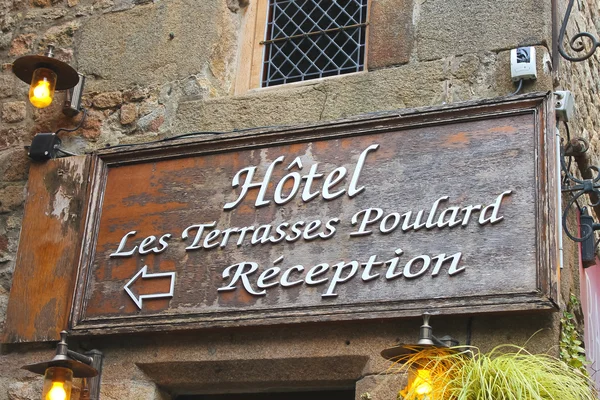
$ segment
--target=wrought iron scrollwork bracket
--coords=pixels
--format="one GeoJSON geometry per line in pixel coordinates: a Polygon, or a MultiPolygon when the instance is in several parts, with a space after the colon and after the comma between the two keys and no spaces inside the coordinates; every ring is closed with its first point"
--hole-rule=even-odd
{"type": "Polygon", "coordinates": [[[570,0],[561,27],[558,40],[558,50],[562,57],[571,62],[578,62],[586,60],[592,56],[598,47],[600,47],[600,43],[595,36],[588,32],[582,32],[578,33],[569,41],[569,45],[572,50],[578,53],[585,52],[583,55],[577,56],[570,56],[566,51],[564,47],[564,40],[566,29],[572,10],[575,0],[570,0]],[[585,40],[589,41],[590,48],[586,51],[585,40]]]}
{"type": "Polygon", "coordinates": [[[574,158],[580,157],[589,149],[589,144],[584,138],[576,138],[561,147],[562,193],[571,193],[571,197],[568,202],[562,216],[562,223],[563,229],[567,236],[574,241],[582,244],[582,257],[585,262],[594,261],[596,245],[594,232],[600,229],[600,224],[595,222],[588,212],[588,207],[580,205],[580,199],[583,203],[583,197],[587,195],[591,202],[588,206],[592,208],[600,206],[600,169],[595,166],[591,166],[587,167],[584,175],[591,177],[587,179],[575,177],[570,171],[570,166],[574,158]],[[580,236],[574,234],[569,229],[567,222],[570,211],[575,204],[580,212],[580,236]]]}

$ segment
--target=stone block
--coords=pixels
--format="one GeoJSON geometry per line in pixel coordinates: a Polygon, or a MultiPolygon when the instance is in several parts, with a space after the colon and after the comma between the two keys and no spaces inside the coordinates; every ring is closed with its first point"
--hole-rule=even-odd
{"type": "Polygon", "coordinates": [[[453,55],[510,49],[521,45],[552,44],[552,27],[551,2],[544,0],[506,0],[502,1],[492,0],[458,0],[454,1],[440,0],[418,1],[415,12],[417,25],[416,36],[416,47],[419,60],[435,60],[453,55]]]}
{"type": "Polygon", "coordinates": [[[161,105],[157,105],[153,110],[139,119],[137,125],[139,129],[143,132],[158,132],[165,121],[165,106],[161,105]]]}
{"type": "Polygon", "coordinates": [[[356,381],[355,394],[355,400],[397,400],[398,392],[407,385],[407,375],[404,373],[396,373],[394,374],[384,374],[367,376],[357,382],[356,381]]]}
{"type": "Polygon", "coordinates": [[[120,105],[123,101],[121,92],[116,91],[114,92],[100,93],[94,97],[93,102],[94,107],[101,109],[114,108],[120,105]]]}
{"type": "Polygon", "coordinates": [[[97,140],[101,134],[101,130],[102,124],[105,118],[103,114],[98,111],[90,110],[81,130],[83,137],[89,140],[97,140]]]}
{"type": "Polygon", "coordinates": [[[24,34],[18,36],[12,41],[11,46],[9,53],[10,56],[21,56],[27,54],[33,50],[33,43],[36,36],[33,34],[24,34]]]}
{"type": "Polygon", "coordinates": [[[37,400],[41,396],[42,386],[42,380],[39,380],[35,382],[15,382],[11,384],[8,389],[8,400],[37,400]]]}
{"type": "Polygon", "coordinates": [[[372,112],[398,109],[408,107],[418,107],[439,104],[445,101],[443,87],[447,79],[446,63],[439,61],[435,61],[414,66],[413,64],[394,68],[383,69],[365,74],[358,74],[340,79],[325,80],[321,86],[325,92],[329,94],[323,109],[322,120],[337,119],[372,112]]]}
{"type": "MultiPolygon", "coordinates": [[[[12,35],[9,31],[8,33],[0,33],[0,49],[5,50],[5,49],[9,49],[11,45],[12,35]]],[[[4,24],[3,24],[1,20],[0,21],[0,30],[4,24]]],[[[7,30],[11,28],[6,28],[7,30]]]]}
{"type": "Polygon", "coordinates": [[[130,124],[134,122],[137,117],[137,108],[135,104],[125,104],[121,107],[120,114],[120,123],[124,125],[130,124]]]}
{"type": "Polygon", "coordinates": [[[2,108],[2,121],[12,123],[19,122],[24,120],[26,115],[26,103],[23,101],[17,101],[15,102],[9,102],[3,103],[2,108]]]}
{"type": "Polygon", "coordinates": [[[13,184],[0,189],[0,213],[4,213],[15,210],[21,206],[24,202],[25,196],[24,190],[24,186],[17,184],[13,184]]]}
{"type": "Polygon", "coordinates": [[[173,0],[166,2],[156,2],[116,13],[108,13],[96,18],[92,18],[83,24],[77,42],[79,71],[85,74],[102,78],[89,81],[88,90],[122,90],[134,86],[147,87],[153,84],[177,80],[200,73],[207,65],[213,49],[218,43],[219,33],[213,22],[219,19],[223,8],[229,13],[224,2],[187,0],[173,0]],[[176,35],[171,41],[169,35],[172,31],[176,35]]]}
{"type": "Polygon", "coordinates": [[[146,383],[147,382],[132,381],[130,382],[122,381],[120,382],[102,382],[100,398],[111,399],[145,400],[165,400],[170,397],[166,397],[161,392],[157,386],[150,382],[146,383]]]}
{"type": "Polygon", "coordinates": [[[9,97],[13,95],[14,89],[15,77],[11,74],[3,74],[1,75],[0,76],[0,98],[4,98],[9,97]]]}
{"type": "Polygon", "coordinates": [[[230,131],[234,129],[240,129],[267,126],[297,124],[319,120],[325,99],[325,93],[315,89],[310,85],[296,87],[287,87],[234,98],[217,99],[205,101],[199,100],[180,103],[175,119],[174,134],[180,134],[197,131],[230,131]]]}
{"type": "Polygon", "coordinates": [[[0,149],[16,145],[20,145],[31,140],[35,132],[28,131],[25,127],[16,125],[12,126],[0,128],[0,149]]]}
{"type": "Polygon", "coordinates": [[[133,87],[135,88],[128,89],[123,92],[123,97],[124,101],[129,102],[138,102],[144,100],[148,95],[147,90],[137,87],[133,87]]]}
{"type": "Polygon", "coordinates": [[[249,4],[249,0],[227,0],[227,5],[230,11],[234,13],[237,13],[240,9],[245,7],[249,4]]]}
{"type": "Polygon", "coordinates": [[[50,7],[51,5],[51,1],[49,0],[32,0],[32,4],[36,7],[50,7]]]}
{"type": "Polygon", "coordinates": [[[413,24],[412,20],[413,10],[413,0],[372,0],[370,8],[370,18],[367,62],[369,70],[395,65],[406,64],[409,60],[413,45],[413,24]]]}
{"type": "Polygon", "coordinates": [[[0,153],[0,181],[9,182],[26,181],[30,162],[24,149],[20,147],[11,148],[0,153]]]}
{"type": "Polygon", "coordinates": [[[79,21],[72,21],[67,23],[49,28],[44,34],[39,44],[40,49],[46,49],[48,44],[54,44],[55,46],[59,46],[68,47],[73,45],[74,36],[76,31],[79,29],[80,25],[79,21]]]}

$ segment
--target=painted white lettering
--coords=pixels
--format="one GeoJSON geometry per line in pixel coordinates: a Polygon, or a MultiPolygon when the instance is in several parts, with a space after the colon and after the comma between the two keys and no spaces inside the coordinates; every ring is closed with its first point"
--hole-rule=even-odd
{"type": "Polygon", "coordinates": [[[311,166],[308,175],[302,176],[306,181],[302,194],[302,199],[304,202],[308,202],[319,195],[319,191],[311,192],[312,186],[314,179],[322,178],[324,174],[318,174],[317,171],[318,163],[316,163],[311,166]]]}
{"type": "Polygon", "coordinates": [[[494,224],[499,222],[505,217],[501,216],[498,216],[498,214],[503,197],[510,195],[513,191],[505,191],[498,196],[495,202],[485,207],[481,212],[479,220],[479,225],[484,225],[488,223],[494,224]],[[491,209],[491,214],[489,218],[485,216],[491,209]]]}
{"type": "Polygon", "coordinates": [[[256,168],[255,166],[245,168],[237,172],[232,181],[232,187],[235,188],[240,185],[240,177],[245,174],[246,178],[242,186],[242,190],[237,200],[224,205],[224,210],[229,210],[234,208],[244,199],[247,194],[249,189],[260,188],[260,189],[255,202],[255,207],[260,207],[269,204],[270,200],[263,200],[268,187],[268,184],[276,164],[283,162],[284,156],[280,156],[271,163],[268,168],[262,181],[257,183],[252,182],[256,168]]]}
{"type": "Polygon", "coordinates": [[[395,212],[394,212],[385,216],[382,220],[380,224],[380,228],[379,228],[381,233],[386,234],[391,232],[395,230],[398,226],[401,220],[400,214],[395,212]],[[391,217],[393,220],[391,226],[388,227],[388,221],[391,217]]]}
{"type": "Polygon", "coordinates": [[[344,194],[346,189],[341,189],[336,192],[332,193],[329,191],[345,177],[347,173],[347,169],[343,167],[339,167],[332,171],[326,178],[323,185],[322,193],[322,197],[326,200],[332,200],[344,194]]]}
{"type": "Polygon", "coordinates": [[[305,281],[307,285],[316,285],[327,282],[329,278],[324,278],[316,280],[314,278],[324,274],[329,270],[329,264],[325,263],[317,265],[313,267],[308,271],[306,276],[305,281]]]}
{"type": "Polygon", "coordinates": [[[219,247],[223,248],[224,247],[227,245],[230,237],[231,233],[235,233],[239,232],[239,228],[235,227],[231,228],[229,228],[222,230],[223,238],[219,247]]]}
{"type": "Polygon", "coordinates": [[[456,207],[450,207],[441,213],[437,223],[437,227],[441,229],[446,226],[450,228],[461,224],[462,220],[458,219],[457,218],[460,212],[460,208],[456,207]],[[451,216],[446,220],[448,214],[451,216]]]}
{"type": "Polygon", "coordinates": [[[339,295],[334,292],[337,285],[338,284],[344,283],[351,279],[357,272],[360,264],[356,261],[352,261],[348,263],[341,262],[332,266],[334,269],[334,275],[325,293],[322,294],[322,297],[335,297],[339,295]],[[350,269],[345,277],[341,276],[348,267],[350,269]]]}
{"type": "Polygon", "coordinates": [[[304,271],[304,267],[301,265],[297,265],[290,268],[283,273],[280,282],[282,287],[290,287],[303,283],[303,280],[301,279],[294,281],[290,281],[290,276],[292,272],[296,272],[301,273],[304,271]]]}
{"type": "Polygon", "coordinates": [[[421,255],[413,258],[405,265],[403,275],[408,279],[413,279],[418,277],[424,274],[429,267],[431,260],[429,256],[425,255],[421,255]],[[414,273],[411,270],[412,265],[419,260],[423,260],[423,265],[420,270],[414,273]]]}
{"type": "Polygon", "coordinates": [[[128,237],[134,235],[138,232],[136,231],[131,231],[122,237],[122,238],[119,245],[117,250],[108,257],[127,257],[133,255],[137,249],[136,245],[132,250],[128,251],[124,251],[124,250],[128,237]]]}
{"type": "Polygon", "coordinates": [[[279,182],[276,187],[274,194],[274,200],[276,204],[281,205],[285,204],[291,200],[297,194],[302,178],[298,172],[292,172],[283,177],[279,182]],[[286,197],[283,193],[283,191],[287,181],[291,179],[293,180],[292,184],[292,188],[289,194],[286,197]]]}
{"type": "Polygon", "coordinates": [[[432,272],[432,276],[437,276],[439,273],[443,264],[447,261],[451,260],[451,264],[449,270],[449,275],[451,276],[463,271],[466,267],[457,268],[460,261],[462,253],[460,252],[453,255],[446,257],[446,254],[440,254],[432,258],[432,260],[436,260],[436,263],[432,272]]]}
{"type": "Polygon", "coordinates": [[[469,205],[465,207],[461,210],[465,213],[465,215],[462,222],[462,226],[467,226],[469,222],[472,212],[475,211],[481,210],[482,206],[483,205],[469,205]]]}
{"type": "Polygon", "coordinates": [[[153,248],[148,247],[156,241],[156,237],[154,236],[149,236],[145,238],[144,238],[140,244],[139,247],[139,254],[143,254],[141,255],[147,254],[153,251],[153,248]]]}
{"type": "Polygon", "coordinates": [[[221,232],[221,231],[216,229],[211,231],[206,235],[206,236],[203,242],[203,248],[208,249],[213,248],[219,246],[220,242],[219,240],[215,241],[212,244],[211,242],[220,236],[221,232]]]}
{"type": "Polygon", "coordinates": [[[418,211],[418,212],[414,222],[410,225],[410,220],[412,216],[412,211],[407,212],[401,216],[405,219],[404,220],[402,227],[402,231],[405,232],[412,229],[412,230],[416,231],[420,229],[426,225],[425,223],[421,223],[421,221],[423,217],[424,212],[425,211],[422,210],[418,211]]]}
{"type": "Polygon", "coordinates": [[[323,232],[319,234],[320,238],[325,240],[330,238],[335,234],[336,230],[337,229],[333,226],[340,222],[340,218],[333,218],[328,221],[327,220],[325,227],[327,232],[323,232]]]}
{"type": "Polygon", "coordinates": [[[362,192],[366,188],[363,186],[357,187],[358,180],[362,171],[363,165],[364,167],[365,160],[369,152],[377,150],[379,148],[379,144],[373,144],[363,151],[359,157],[358,161],[353,173],[348,190],[348,196],[351,198],[357,195],[362,192]]]}
{"type": "Polygon", "coordinates": [[[370,225],[376,222],[381,218],[383,214],[383,210],[379,208],[371,208],[362,210],[353,215],[351,222],[352,225],[356,225],[358,222],[358,218],[362,213],[363,217],[358,230],[355,232],[350,233],[350,236],[362,236],[371,234],[373,230],[366,230],[367,225],[370,225]],[[370,216],[375,212],[375,217],[370,216]]]}
{"type": "Polygon", "coordinates": [[[445,201],[446,201],[450,198],[447,196],[442,196],[434,202],[431,209],[429,214],[425,225],[426,229],[431,229],[437,226],[437,221],[435,217],[436,212],[440,202],[445,201]]]}
{"type": "Polygon", "coordinates": [[[317,220],[310,222],[306,227],[304,231],[303,238],[307,241],[313,240],[319,237],[319,233],[315,233],[321,226],[321,221],[317,220]]]}
{"type": "Polygon", "coordinates": [[[378,267],[383,265],[383,263],[381,262],[377,262],[377,257],[376,255],[372,255],[366,263],[361,264],[364,268],[364,270],[361,277],[363,281],[368,281],[376,278],[380,276],[380,273],[377,273],[371,274],[371,271],[373,267],[378,267]]]}
{"type": "Polygon", "coordinates": [[[236,269],[228,285],[224,287],[218,288],[217,291],[224,291],[235,290],[237,281],[241,279],[243,286],[247,292],[253,295],[266,295],[266,290],[258,292],[253,289],[248,278],[248,275],[256,272],[258,268],[258,264],[253,262],[240,262],[242,263],[235,264],[228,267],[223,271],[223,279],[228,279],[231,275],[231,270],[236,269]]]}
{"type": "Polygon", "coordinates": [[[192,225],[186,228],[183,232],[181,236],[185,241],[189,236],[189,231],[192,230],[197,229],[197,232],[191,245],[185,248],[188,250],[193,250],[201,248],[201,245],[199,245],[200,240],[201,241],[205,228],[211,228],[216,225],[216,221],[208,224],[202,224],[192,225]]]}
{"type": "Polygon", "coordinates": [[[267,269],[261,273],[257,280],[257,286],[262,289],[265,289],[274,286],[278,285],[279,283],[278,281],[267,283],[266,281],[274,278],[280,273],[281,269],[278,267],[273,267],[268,269],[267,269]]]}
{"type": "Polygon", "coordinates": [[[396,248],[395,253],[397,256],[385,262],[385,264],[389,264],[388,269],[385,276],[387,280],[389,280],[397,278],[401,276],[403,272],[402,269],[400,271],[396,271],[396,267],[397,267],[399,261],[399,257],[403,254],[403,250],[401,249],[397,249],[396,248]]]}

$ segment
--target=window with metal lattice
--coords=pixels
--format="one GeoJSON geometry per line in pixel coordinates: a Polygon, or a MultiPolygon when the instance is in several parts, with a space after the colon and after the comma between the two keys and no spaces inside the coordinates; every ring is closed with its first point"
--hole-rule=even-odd
{"type": "Polygon", "coordinates": [[[362,71],[365,65],[365,52],[368,0],[268,0],[268,4],[265,39],[259,43],[264,46],[264,59],[262,65],[261,87],[265,87],[306,80],[362,71]]]}

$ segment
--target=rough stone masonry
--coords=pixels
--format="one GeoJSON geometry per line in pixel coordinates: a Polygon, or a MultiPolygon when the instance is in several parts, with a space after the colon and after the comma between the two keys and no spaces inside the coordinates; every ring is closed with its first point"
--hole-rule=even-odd
{"type": "MultiPolygon", "coordinates": [[[[56,57],[75,66],[88,80],[82,104],[90,111],[82,129],[61,134],[65,149],[78,154],[111,145],[145,142],[190,132],[216,131],[317,122],[375,112],[506,96],[514,91],[509,68],[509,49],[523,45],[537,46],[539,80],[525,85],[524,92],[569,89],[576,95],[578,118],[572,130],[591,142],[591,164],[600,165],[598,54],[586,63],[552,62],[552,13],[550,0],[371,0],[367,72],[233,95],[234,83],[242,65],[238,54],[246,36],[248,0],[0,0],[0,243],[0,330],[8,300],[18,244],[30,162],[23,149],[35,134],[75,126],[81,117],[67,118],[60,111],[63,94],[58,93],[52,107],[37,111],[27,101],[28,86],[14,78],[10,65],[18,56],[42,53],[48,43],[56,44],[56,57]]],[[[419,321],[389,321],[326,326],[263,328],[135,338],[117,337],[72,340],[83,348],[101,348],[106,357],[101,399],[166,400],[181,392],[227,392],[233,385],[239,390],[262,390],[276,386],[326,387],[331,381],[356,382],[356,396],[369,392],[373,399],[394,399],[401,384],[380,373],[389,366],[377,353],[389,344],[414,341],[419,321]]],[[[482,316],[472,320],[473,342],[485,350],[505,342],[523,344],[540,330],[528,344],[531,351],[552,351],[558,343],[558,316],[482,316]]],[[[0,400],[26,400],[40,398],[42,380],[18,368],[22,365],[44,360],[52,356],[54,343],[3,344],[0,356],[0,400]]],[[[582,28],[598,36],[598,0],[581,0],[568,29],[569,37],[582,28]]],[[[578,288],[577,248],[566,241],[561,286],[563,299],[578,288]]],[[[464,340],[467,317],[436,318],[436,330],[464,340]]],[[[567,0],[557,0],[560,20],[567,0]]]]}

